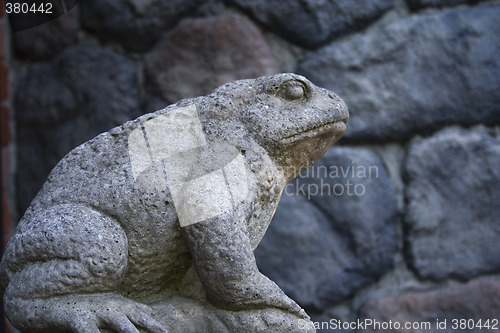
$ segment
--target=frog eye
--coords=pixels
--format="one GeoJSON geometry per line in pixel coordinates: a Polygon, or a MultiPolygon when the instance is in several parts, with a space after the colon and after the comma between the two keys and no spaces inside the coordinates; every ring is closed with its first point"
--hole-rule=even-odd
{"type": "Polygon", "coordinates": [[[280,90],[280,97],[281,97],[287,100],[298,100],[303,98],[306,97],[306,87],[303,83],[299,81],[293,80],[294,81],[289,81],[282,85],[282,86],[280,90]]]}

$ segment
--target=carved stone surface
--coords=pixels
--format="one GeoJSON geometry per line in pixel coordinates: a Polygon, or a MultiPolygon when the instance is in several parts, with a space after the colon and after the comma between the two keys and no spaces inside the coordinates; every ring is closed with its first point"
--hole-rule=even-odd
{"type": "Polygon", "coordinates": [[[71,151],[55,168],[20,222],[6,249],[0,268],[0,277],[6,313],[11,322],[22,331],[56,327],[75,332],[95,332],[100,328],[118,332],[135,330],[134,326],[149,332],[299,332],[298,322],[309,319],[307,314],[274,283],[258,271],[253,253],[268,227],[286,183],[297,175],[297,171],[313,164],[343,135],[348,115],[344,102],[332,92],[315,86],[302,76],[291,74],[280,75],[232,82],[219,87],[210,95],[181,101],[162,110],[137,118],[100,135],[71,151]]]}
{"type": "Polygon", "coordinates": [[[500,236],[500,226],[497,219],[500,214],[500,206],[496,200],[500,195],[500,141],[498,137],[492,136],[485,130],[478,129],[470,130],[451,128],[438,133],[427,139],[415,140],[410,147],[405,165],[408,184],[406,191],[408,206],[405,218],[407,228],[408,261],[420,277],[428,279],[441,280],[452,277],[467,279],[486,273],[500,272],[500,258],[498,254],[498,240],[500,236]],[[465,199],[474,193],[474,200],[465,199]]]}
{"type": "Polygon", "coordinates": [[[500,123],[500,63],[500,34],[496,33],[500,28],[500,6],[451,9],[436,14],[416,15],[374,27],[365,32],[329,45],[308,56],[300,65],[298,71],[309,78],[315,83],[337,92],[346,97],[346,101],[353,113],[346,139],[369,142],[375,140],[391,140],[408,138],[417,133],[422,133],[451,124],[471,125],[480,123],[491,125],[500,123]]]}
{"type": "Polygon", "coordinates": [[[326,308],[345,299],[363,285],[374,280],[391,267],[396,248],[396,229],[397,215],[396,198],[383,164],[376,154],[367,149],[357,148],[336,147],[329,150],[318,163],[287,185],[273,222],[256,251],[257,262],[262,272],[271,278],[290,296],[307,309],[319,309],[326,308]]]}

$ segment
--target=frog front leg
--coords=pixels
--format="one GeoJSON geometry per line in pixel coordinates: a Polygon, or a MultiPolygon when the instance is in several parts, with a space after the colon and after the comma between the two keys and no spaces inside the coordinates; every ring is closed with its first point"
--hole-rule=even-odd
{"type": "Polygon", "coordinates": [[[203,285],[208,299],[211,303],[221,309],[233,311],[272,308],[277,308],[302,318],[309,318],[306,313],[275,284],[258,270],[244,218],[233,211],[198,223],[182,227],[183,235],[190,250],[196,270],[203,285]]]}
{"type": "Polygon", "coordinates": [[[109,217],[83,205],[66,204],[52,207],[32,214],[27,220],[21,221],[20,230],[10,242],[4,255],[1,270],[3,277],[9,279],[4,298],[5,311],[10,321],[23,332],[46,331],[99,332],[99,328],[106,328],[118,332],[138,332],[137,327],[141,327],[150,332],[167,332],[152,318],[152,310],[147,306],[128,299],[116,293],[127,269],[128,244],[126,234],[116,222],[109,217]]]}

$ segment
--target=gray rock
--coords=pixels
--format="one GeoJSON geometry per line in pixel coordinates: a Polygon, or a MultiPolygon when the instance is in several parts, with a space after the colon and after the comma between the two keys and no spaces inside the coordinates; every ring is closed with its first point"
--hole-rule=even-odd
{"type": "Polygon", "coordinates": [[[408,204],[406,216],[408,252],[410,264],[420,277],[427,279],[440,280],[448,278],[468,279],[485,273],[500,272],[500,258],[498,254],[498,240],[500,236],[500,227],[498,223],[500,208],[496,200],[500,195],[500,140],[489,135],[481,130],[466,130],[454,128],[440,132],[432,137],[414,142],[410,147],[406,163],[407,184],[406,197],[408,204]]]}
{"type": "MultiPolygon", "coordinates": [[[[297,175],[297,170],[315,163],[345,132],[348,113],[345,103],[332,92],[313,85],[304,77],[288,73],[227,83],[206,96],[183,100],[162,110],[138,118],[97,136],[69,152],[57,165],[19,223],[5,250],[0,267],[0,287],[7,317],[14,326],[23,331],[50,331],[55,328],[75,332],[96,332],[100,328],[117,332],[134,331],[139,327],[150,332],[304,332],[298,327],[299,320],[309,323],[309,316],[273,282],[258,271],[253,252],[266,231],[285,185],[297,175]]],[[[116,105],[126,107],[126,101],[118,98],[116,105]]],[[[110,100],[123,96],[108,94],[110,100]]],[[[31,120],[43,117],[31,114],[31,120]]]]}
{"type": "Polygon", "coordinates": [[[316,47],[342,35],[361,29],[379,17],[391,7],[393,0],[380,0],[366,1],[362,3],[348,0],[332,0],[320,1],[316,0],[294,1],[266,0],[229,0],[229,2],[251,12],[253,16],[273,31],[294,43],[308,47],[316,47]]]}
{"type": "Polygon", "coordinates": [[[207,94],[221,84],[238,79],[251,78],[279,73],[279,67],[270,50],[262,34],[256,26],[244,16],[234,14],[215,17],[184,20],[175,30],[167,34],[145,58],[145,68],[146,88],[157,101],[150,101],[150,108],[155,109],[160,106],[182,99],[207,94]]]}
{"type": "Polygon", "coordinates": [[[161,35],[165,31],[173,27],[182,17],[195,8],[203,1],[199,0],[171,0],[167,1],[159,0],[149,0],[145,1],[129,0],[87,0],[80,3],[82,14],[82,24],[88,29],[98,34],[99,37],[109,42],[116,42],[133,51],[145,51],[149,49],[161,35]]]}
{"type": "Polygon", "coordinates": [[[80,28],[78,7],[72,8],[72,10],[56,19],[29,29],[16,32],[12,34],[12,40],[16,56],[21,59],[36,60],[45,60],[53,58],[67,48],[77,42],[77,35],[80,28]]]}
{"type": "Polygon", "coordinates": [[[413,332],[417,333],[424,332],[485,332],[498,330],[500,323],[498,323],[498,313],[500,313],[500,280],[484,280],[454,285],[440,289],[422,292],[411,292],[396,296],[374,299],[367,302],[361,310],[361,320],[368,319],[382,323],[388,323],[392,321],[393,329],[377,329],[372,325],[365,327],[357,332],[413,332]],[[404,323],[415,324],[421,326],[417,329],[404,329],[404,323]],[[396,329],[396,323],[400,324],[402,328],[396,329]],[[483,325],[482,327],[476,326],[478,324],[483,325]],[[496,322],[496,328],[492,329],[496,322]]]}
{"type": "Polygon", "coordinates": [[[256,251],[256,257],[261,271],[272,279],[303,306],[307,309],[321,310],[345,299],[366,283],[375,280],[391,266],[396,247],[396,198],[383,165],[377,155],[366,148],[331,148],[319,162],[288,185],[269,230],[256,251]]]}
{"type": "Polygon", "coordinates": [[[14,106],[17,111],[17,157],[18,161],[17,174],[18,191],[17,196],[18,205],[21,215],[39,190],[50,171],[65,154],[81,143],[100,133],[141,114],[138,98],[137,75],[136,65],[130,59],[96,47],[73,47],[62,54],[52,63],[34,68],[18,84],[14,106]]]}
{"type": "Polygon", "coordinates": [[[500,28],[500,6],[448,10],[434,15],[416,15],[390,23],[325,47],[299,64],[299,71],[318,84],[339,92],[346,100],[352,112],[349,130],[346,134],[346,140],[395,140],[408,138],[417,133],[422,133],[452,123],[468,125],[481,123],[488,124],[500,123],[500,60],[500,34],[496,33],[500,28]]]}

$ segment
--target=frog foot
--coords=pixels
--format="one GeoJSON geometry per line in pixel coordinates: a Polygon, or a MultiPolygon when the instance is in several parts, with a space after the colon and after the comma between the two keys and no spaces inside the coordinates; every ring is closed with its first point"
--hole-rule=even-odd
{"type": "Polygon", "coordinates": [[[118,294],[94,294],[90,295],[81,295],[57,297],[48,299],[18,300],[17,304],[26,311],[34,310],[28,317],[32,328],[61,328],[78,333],[101,333],[100,329],[106,329],[113,332],[136,333],[142,332],[155,333],[168,333],[168,330],[154,319],[153,310],[147,305],[130,300],[118,294]],[[43,314],[34,309],[44,308],[43,314]]]}

